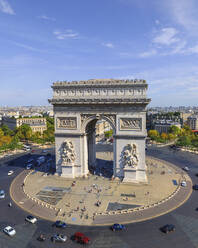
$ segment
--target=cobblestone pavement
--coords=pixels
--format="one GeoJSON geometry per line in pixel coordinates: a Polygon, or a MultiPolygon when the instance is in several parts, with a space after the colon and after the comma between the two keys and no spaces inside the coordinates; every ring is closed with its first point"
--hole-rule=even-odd
{"type": "Polygon", "coordinates": [[[60,219],[72,224],[83,225],[98,225],[107,224],[115,222],[136,222],[158,216],[171,210],[182,204],[189,196],[191,192],[191,180],[182,170],[166,162],[149,157],[147,157],[148,175],[148,183],[139,185],[122,183],[119,181],[113,181],[107,178],[91,175],[85,179],[67,179],[52,175],[46,176],[46,174],[38,171],[25,171],[18,176],[12,184],[10,191],[13,199],[19,206],[35,215],[51,220],[60,219]],[[187,180],[187,187],[183,188],[180,187],[181,180],[187,180]],[[20,186],[25,179],[24,187],[20,186]],[[162,202],[165,198],[168,201],[162,202]]]}

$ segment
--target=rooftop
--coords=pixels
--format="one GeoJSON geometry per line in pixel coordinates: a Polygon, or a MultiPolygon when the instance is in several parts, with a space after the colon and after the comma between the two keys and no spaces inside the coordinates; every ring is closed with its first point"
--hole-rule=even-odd
{"type": "Polygon", "coordinates": [[[140,79],[129,80],[129,79],[124,80],[118,79],[90,79],[90,80],[72,81],[71,82],[65,81],[58,81],[54,82],[52,87],[55,86],[62,86],[79,85],[98,85],[105,84],[103,85],[112,84],[146,84],[146,80],[140,79]]]}

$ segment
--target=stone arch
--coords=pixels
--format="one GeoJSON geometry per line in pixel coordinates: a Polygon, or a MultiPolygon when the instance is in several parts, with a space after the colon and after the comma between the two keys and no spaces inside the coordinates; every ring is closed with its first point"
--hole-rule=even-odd
{"type": "Polygon", "coordinates": [[[81,115],[81,131],[84,132],[85,132],[87,126],[90,122],[95,120],[97,122],[99,120],[103,119],[108,122],[111,126],[113,130],[114,134],[116,134],[116,114],[113,121],[112,119],[112,115],[101,115],[97,114],[95,115],[81,115]]]}
{"type": "Polygon", "coordinates": [[[121,178],[126,182],[146,182],[145,141],[147,135],[146,128],[146,106],[149,104],[150,100],[146,95],[148,85],[145,80],[130,80],[98,79],[86,80],[88,81],[55,82],[52,87],[54,91],[53,98],[48,101],[53,104],[55,119],[55,131],[56,153],[56,172],[60,175],[66,177],[72,177],[85,176],[89,173],[87,165],[88,163],[87,136],[89,132],[88,128],[94,129],[96,120],[103,119],[109,122],[114,132],[114,176],[121,178]],[[62,164],[61,159],[60,148],[65,139],[69,140],[74,144],[76,157],[73,166],[66,162],[62,164]],[[123,166],[122,152],[125,146],[136,143],[138,150],[138,162],[137,166],[129,166],[134,164],[133,159],[129,156],[127,159],[128,166],[123,166]]]}
{"type": "MultiPolygon", "coordinates": [[[[98,114],[94,115],[88,115],[85,117],[84,115],[81,127],[82,132],[85,134],[84,139],[84,151],[87,152],[88,157],[89,158],[85,159],[84,164],[86,168],[87,171],[90,171],[90,167],[94,168],[95,166],[96,168],[96,155],[95,142],[96,144],[95,137],[95,127],[98,120],[104,120],[108,122],[113,130],[113,135],[116,135],[116,128],[115,124],[116,116],[114,116],[110,115],[110,117],[107,115],[101,115],[98,114]]],[[[113,155],[115,152],[114,141],[113,144],[113,155]]],[[[113,169],[115,166],[115,164],[113,160],[113,169]]]]}

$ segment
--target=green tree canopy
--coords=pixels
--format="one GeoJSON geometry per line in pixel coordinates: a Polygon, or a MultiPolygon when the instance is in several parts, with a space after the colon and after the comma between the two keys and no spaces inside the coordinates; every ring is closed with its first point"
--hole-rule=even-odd
{"type": "Polygon", "coordinates": [[[180,128],[174,125],[170,126],[170,127],[168,131],[170,133],[175,134],[173,135],[177,135],[181,132],[180,128]]]}
{"type": "Polygon", "coordinates": [[[13,129],[12,131],[7,125],[3,124],[1,127],[2,130],[5,136],[11,135],[10,136],[14,135],[13,129]]]}
{"type": "Polygon", "coordinates": [[[159,136],[159,132],[156,130],[149,130],[148,132],[148,136],[153,140],[157,139],[159,136]]]}
{"type": "Polygon", "coordinates": [[[17,135],[19,138],[20,139],[25,139],[27,140],[31,138],[32,134],[32,130],[30,126],[26,124],[22,124],[21,126],[17,128],[17,135]]]}
{"type": "Polygon", "coordinates": [[[0,136],[1,138],[4,134],[3,130],[0,128],[0,136]]]}
{"type": "Polygon", "coordinates": [[[177,142],[177,145],[182,146],[190,146],[191,144],[191,140],[189,136],[180,136],[177,142]]]}

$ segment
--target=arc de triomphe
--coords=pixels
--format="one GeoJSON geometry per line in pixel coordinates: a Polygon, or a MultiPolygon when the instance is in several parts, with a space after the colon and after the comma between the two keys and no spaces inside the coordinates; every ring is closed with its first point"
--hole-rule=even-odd
{"type": "Polygon", "coordinates": [[[95,125],[98,120],[103,119],[109,122],[113,130],[113,149],[114,153],[113,170],[114,178],[119,177],[125,182],[143,182],[147,181],[146,173],[145,154],[145,139],[147,135],[146,128],[146,107],[150,101],[146,95],[148,85],[145,80],[124,80],[102,79],[96,79],[87,81],[55,82],[52,87],[53,89],[53,98],[48,101],[54,106],[55,126],[56,160],[56,171],[58,175],[70,178],[85,176],[89,173],[88,165],[95,165],[96,161],[95,142],[95,125]]]}

